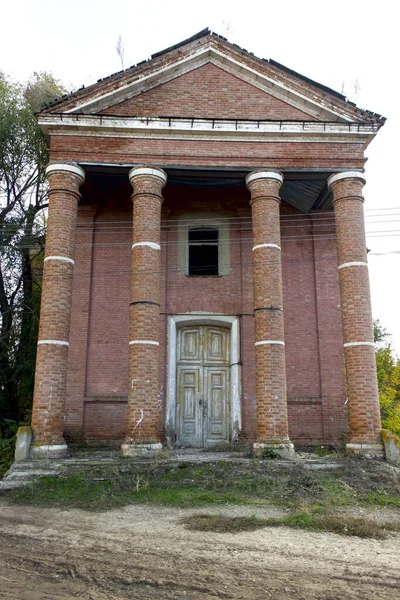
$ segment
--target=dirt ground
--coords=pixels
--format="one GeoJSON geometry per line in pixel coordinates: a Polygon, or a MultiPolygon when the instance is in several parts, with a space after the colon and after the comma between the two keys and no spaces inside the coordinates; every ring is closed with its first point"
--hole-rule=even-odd
{"type": "MultiPolygon", "coordinates": [[[[169,599],[205,600],[219,598],[251,600],[295,600],[394,599],[400,596],[400,534],[383,541],[341,537],[333,534],[312,533],[285,528],[268,528],[235,534],[188,531],[180,521],[184,516],[200,511],[149,506],[131,506],[121,509],[99,513],[13,505],[2,498],[0,502],[0,598],[10,600],[63,600],[77,598],[82,600],[169,599]]],[[[230,515],[257,514],[261,516],[280,516],[283,512],[277,509],[256,510],[252,507],[222,507],[219,512],[230,515]]],[[[210,512],[218,512],[214,507],[210,512]]]]}

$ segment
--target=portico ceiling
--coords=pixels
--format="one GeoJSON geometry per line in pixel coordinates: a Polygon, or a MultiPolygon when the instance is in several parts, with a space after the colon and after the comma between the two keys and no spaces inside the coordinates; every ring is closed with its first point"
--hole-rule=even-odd
{"type": "MultiPolygon", "coordinates": [[[[282,200],[305,213],[313,209],[332,208],[331,201],[331,195],[327,188],[326,182],[328,177],[335,171],[288,171],[283,170],[284,182],[280,192],[282,200]]],[[[169,185],[200,188],[233,187],[245,186],[245,178],[249,171],[245,170],[186,169],[177,167],[173,168],[160,165],[167,172],[169,185]]],[[[99,165],[81,164],[86,172],[102,176],[109,175],[116,177],[124,177],[128,180],[128,173],[131,167],[127,165],[99,165]]]]}

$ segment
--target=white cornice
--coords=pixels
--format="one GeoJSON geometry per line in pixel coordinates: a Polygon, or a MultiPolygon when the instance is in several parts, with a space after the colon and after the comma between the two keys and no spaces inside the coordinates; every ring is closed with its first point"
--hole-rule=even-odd
{"type": "MultiPolygon", "coordinates": [[[[223,59],[227,65],[232,64],[239,68],[241,72],[246,72],[252,75],[253,80],[251,84],[273,95],[298,109],[313,115],[323,117],[323,113],[340,118],[348,122],[352,122],[352,118],[338,110],[335,110],[328,106],[325,106],[323,99],[314,100],[308,96],[304,95],[273,78],[269,77],[265,74],[248,66],[217,50],[212,48],[213,54],[223,59]],[[256,85],[260,82],[264,82],[264,86],[256,85]],[[267,83],[267,88],[265,88],[265,83],[267,83]],[[312,106],[314,110],[310,110],[312,106]]],[[[239,73],[235,73],[236,76],[240,77],[239,73]]],[[[247,82],[250,83],[248,79],[244,77],[247,82]]]]}
{"type": "Polygon", "coordinates": [[[155,87],[165,83],[207,63],[211,63],[221,68],[261,90],[314,117],[322,120],[337,119],[347,122],[353,122],[353,118],[345,110],[326,104],[323,97],[316,95],[314,99],[309,96],[305,95],[261,71],[257,70],[210,45],[202,48],[186,57],[168,64],[149,73],[140,75],[132,81],[124,85],[78,104],[65,112],[69,114],[84,112],[89,113],[99,112],[132,97],[136,96],[155,87]]]}
{"type": "Polygon", "coordinates": [[[266,142],[270,141],[303,142],[353,142],[362,143],[369,142],[377,133],[379,126],[371,124],[325,123],[314,121],[241,121],[202,119],[135,118],[83,115],[58,115],[50,113],[39,117],[39,124],[43,132],[48,135],[102,137],[128,137],[154,139],[209,140],[217,141],[266,142]]]}
{"type": "Polygon", "coordinates": [[[155,86],[165,82],[161,78],[163,74],[171,71],[175,71],[175,75],[166,79],[167,81],[182,74],[182,72],[176,73],[177,68],[194,61],[204,55],[208,55],[210,48],[205,48],[184,58],[146,75],[140,75],[133,81],[118,88],[81,103],[65,112],[71,114],[79,112],[85,109],[89,112],[91,108],[96,109],[99,105],[101,110],[120,102],[129,97],[137,95],[136,88],[139,87],[139,94],[152,87],[146,85],[157,79],[155,86]]]}
{"type": "Polygon", "coordinates": [[[47,166],[45,171],[47,176],[48,175],[55,172],[65,172],[72,173],[80,177],[84,182],[85,178],[85,172],[82,168],[77,165],[66,163],[52,163],[47,166]]]}
{"type": "Polygon", "coordinates": [[[347,179],[360,179],[363,183],[364,185],[366,182],[366,178],[364,173],[353,171],[346,171],[348,172],[343,172],[332,175],[328,178],[327,183],[329,190],[333,185],[333,184],[339,181],[347,179]]]}

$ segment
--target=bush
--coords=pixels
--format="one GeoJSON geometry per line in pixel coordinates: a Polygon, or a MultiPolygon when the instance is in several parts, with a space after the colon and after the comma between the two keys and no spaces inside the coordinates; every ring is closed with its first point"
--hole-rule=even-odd
{"type": "Polygon", "coordinates": [[[10,467],[12,463],[14,458],[15,442],[15,436],[7,439],[0,439],[0,478],[3,477],[10,467]]]}

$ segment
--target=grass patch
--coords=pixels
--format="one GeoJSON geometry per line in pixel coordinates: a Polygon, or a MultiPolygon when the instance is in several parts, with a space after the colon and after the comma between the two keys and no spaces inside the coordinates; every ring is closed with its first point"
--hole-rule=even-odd
{"type": "Polygon", "coordinates": [[[270,523],[270,525],[277,526],[285,525],[291,527],[312,531],[328,532],[336,534],[366,538],[385,539],[388,535],[388,524],[381,524],[362,517],[353,517],[342,515],[333,515],[317,513],[305,509],[294,513],[280,519],[276,519],[274,523],[270,523]]]}
{"type": "Polygon", "coordinates": [[[211,531],[217,533],[239,533],[245,531],[254,531],[261,528],[286,526],[298,529],[330,533],[348,536],[355,536],[365,538],[384,539],[388,537],[390,531],[398,530],[399,526],[388,523],[382,524],[361,517],[357,518],[347,516],[322,514],[312,510],[303,509],[284,517],[276,518],[260,518],[256,516],[230,517],[225,515],[209,514],[194,514],[184,518],[180,521],[190,530],[199,531],[211,531]]]}
{"type": "Polygon", "coordinates": [[[150,503],[160,505],[186,508],[213,505],[247,503],[246,497],[241,498],[226,490],[220,491],[213,489],[201,489],[196,484],[196,471],[190,470],[190,480],[186,469],[159,474],[159,468],[145,473],[126,474],[114,473],[108,477],[93,477],[79,472],[62,477],[58,476],[48,476],[42,477],[32,484],[10,491],[14,500],[23,503],[62,507],[66,508],[73,507],[91,510],[105,510],[131,504],[137,504],[150,503]]]}
{"type": "Polygon", "coordinates": [[[310,471],[301,464],[280,464],[275,461],[224,462],[220,461],[206,464],[160,461],[139,463],[126,459],[113,463],[70,467],[63,475],[43,477],[33,484],[5,492],[17,502],[65,507],[76,507],[93,510],[103,510],[128,504],[149,503],[181,507],[196,507],[226,504],[283,505],[297,511],[305,507],[316,507],[328,513],[330,507],[342,507],[364,505],[372,505],[381,507],[400,506],[400,470],[389,467],[383,463],[349,460],[338,463],[334,471],[310,471]]]}

